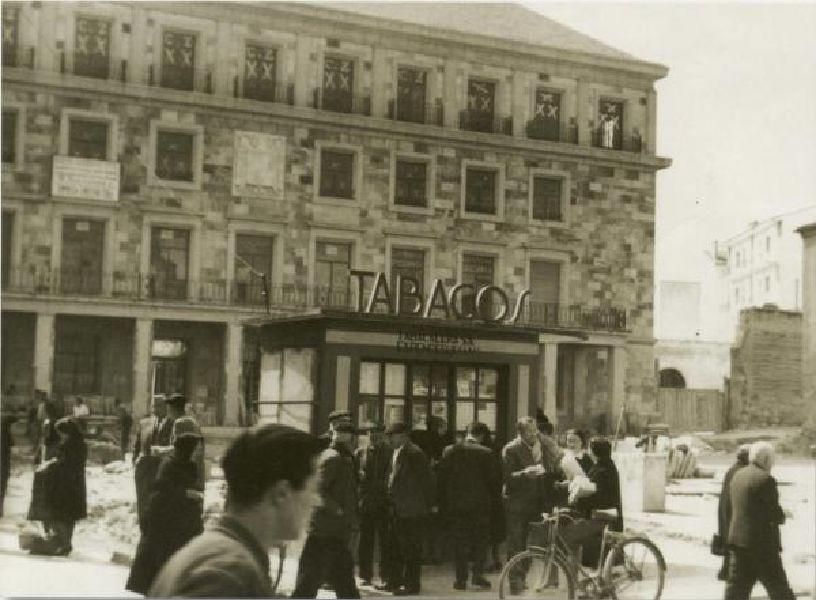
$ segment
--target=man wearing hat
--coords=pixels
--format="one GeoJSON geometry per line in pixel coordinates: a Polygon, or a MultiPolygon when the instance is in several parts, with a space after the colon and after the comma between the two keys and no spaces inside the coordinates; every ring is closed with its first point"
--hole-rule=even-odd
{"type": "Polygon", "coordinates": [[[386,430],[394,450],[387,472],[387,491],[392,513],[392,524],[393,538],[396,543],[396,555],[393,562],[394,567],[392,584],[394,595],[417,595],[421,590],[421,567],[422,537],[425,519],[430,512],[436,512],[432,475],[428,459],[419,447],[410,441],[408,427],[403,423],[394,423],[386,430]]]}
{"type": "Polygon", "coordinates": [[[318,439],[321,441],[324,450],[332,444],[332,433],[335,425],[339,423],[347,423],[352,424],[351,412],[339,410],[341,411],[332,411],[328,416],[328,431],[320,435],[318,439]]]}
{"type": "Polygon", "coordinates": [[[159,465],[160,459],[152,450],[153,445],[157,443],[160,426],[166,415],[166,404],[163,396],[155,396],[152,408],[152,413],[140,420],[133,451],[132,458],[134,468],[137,508],[137,515],[141,526],[144,513],[146,509],[148,500],[159,465]]]}
{"type": "Polygon", "coordinates": [[[359,449],[355,452],[359,481],[358,489],[360,518],[359,563],[359,575],[364,585],[370,585],[373,577],[373,563],[375,538],[379,538],[380,555],[379,566],[379,575],[384,589],[390,587],[393,580],[391,569],[391,541],[387,489],[387,477],[393,453],[384,434],[384,425],[378,424],[369,430],[370,442],[367,448],[359,449]]]}
{"type": "Polygon", "coordinates": [[[357,527],[357,501],[355,468],[352,452],[352,446],[356,430],[350,422],[340,421],[332,426],[332,440],[330,446],[321,453],[318,463],[319,487],[322,504],[313,513],[307,538],[301,553],[293,598],[315,598],[319,587],[324,583],[330,584],[338,598],[360,598],[354,575],[354,564],[349,545],[352,533],[357,527]]]}
{"type": "MultiPolygon", "coordinates": [[[[160,456],[164,455],[172,449],[172,437],[173,427],[176,421],[181,418],[188,418],[200,428],[198,424],[192,416],[186,415],[185,407],[187,403],[186,395],[175,393],[166,397],[166,416],[159,425],[158,432],[154,444],[155,452],[160,456]]],[[[202,492],[204,489],[205,476],[204,451],[204,441],[202,437],[200,448],[197,452],[196,462],[197,468],[197,483],[198,487],[202,492]]]]}

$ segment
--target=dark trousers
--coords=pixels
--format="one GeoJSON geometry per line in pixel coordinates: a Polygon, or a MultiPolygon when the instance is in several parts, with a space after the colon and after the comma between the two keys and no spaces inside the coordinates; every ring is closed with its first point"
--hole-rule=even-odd
{"type": "MultiPolygon", "coordinates": [[[[530,522],[537,522],[541,520],[540,512],[531,510],[526,512],[508,512],[506,516],[507,540],[507,544],[508,560],[516,554],[525,550],[527,546],[527,540],[530,522]]],[[[522,583],[525,574],[523,565],[519,565],[510,575],[510,582],[511,588],[514,588],[522,583]]]]}
{"type": "Polygon", "coordinates": [[[128,447],[129,447],[130,431],[130,427],[125,428],[123,427],[120,431],[120,447],[122,458],[122,460],[125,460],[128,447]]]}
{"type": "Polygon", "coordinates": [[[758,580],[764,586],[771,600],[793,600],[794,596],[789,584],[784,570],[779,552],[758,549],[736,548],[730,548],[729,571],[725,591],[725,600],[748,600],[754,585],[758,580]]]}
{"type": "Polygon", "coordinates": [[[346,540],[338,538],[317,537],[309,534],[301,553],[293,598],[315,598],[321,585],[327,582],[333,588],[338,598],[361,598],[354,577],[354,562],[346,540]]]}
{"type": "Polygon", "coordinates": [[[391,583],[393,579],[392,542],[390,528],[390,521],[387,510],[377,512],[360,514],[360,534],[358,550],[359,570],[360,577],[365,580],[371,580],[373,576],[373,565],[375,538],[379,541],[380,556],[379,563],[379,578],[386,583],[391,583]]]}
{"type": "Polygon", "coordinates": [[[418,593],[421,588],[421,570],[423,531],[424,520],[420,518],[407,518],[395,517],[392,525],[395,544],[394,569],[394,579],[391,583],[397,586],[402,585],[413,593],[418,593]]]}
{"type": "Polygon", "coordinates": [[[481,577],[484,572],[484,563],[489,540],[489,517],[480,511],[453,513],[450,521],[451,537],[454,545],[455,563],[455,572],[456,582],[467,582],[469,562],[472,562],[472,572],[474,578],[481,577]]]}

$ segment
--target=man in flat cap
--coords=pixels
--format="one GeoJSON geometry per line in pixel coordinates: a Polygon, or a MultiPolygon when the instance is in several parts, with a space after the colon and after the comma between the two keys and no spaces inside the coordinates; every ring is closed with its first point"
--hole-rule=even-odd
{"type": "Polygon", "coordinates": [[[386,431],[394,451],[388,468],[387,490],[392,513],[392,527],[396,548],[392,585],[394,595],[417,595],[421,588],[421,557],[424,522],[430,512],[436,512],[432,475],[428,459],[419,447],[410,441],[408,427],[403,423],[393,423],[386,431]]]}
{"type": "Polygon", "coordinates": [[[358,449],[355,453],[359,479],[358,490],[360,519],[359,562],[359,574],[363,585],[371,585],[373,574],[373,563],[375,538],[379,538],[380,557],[379,564],[379,575],[382,582],[381,586],[384,590],[392,586],[393,577],[391,571],[391,541],[387,491],[387,477],[393,454],[384,433],[384,428],[380,423],[369,430],[370,444],[365,448],[358,449]]]}
{"type": "Polygon", "coordinates": [[[356,478],[352,447],[356,430],[349,421],[339,421],[332,426],[332,440],[330,446],[321,453],[318,463],[319,487],[322,503],[313,513],[307,538],[301,553],[295,587],[292,596],[296,598],[315,598],[322,583],[329,583],[339,598],[360,598],[354,575],[354,561],[349,547],[352,534],[358,527],[356,478]]]}
{"type": "Polygon", "coordinates": [[[327,448],[331,445],[333,436],[332,435],[335,426],[339,423],[352,423],[351,412],[339,410],[329,413],[328,418],[328,429],[325,433],[320,435],[319,439],[323,445],[323,449],[327,448]]]}

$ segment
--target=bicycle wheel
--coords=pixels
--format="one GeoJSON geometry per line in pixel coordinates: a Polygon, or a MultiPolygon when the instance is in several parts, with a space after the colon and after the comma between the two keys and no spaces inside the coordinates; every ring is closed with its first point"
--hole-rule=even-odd
{"type": "Polygon", "coordinates": [[[618,600],[659,600],[663,590],[666,568],[664,559],[659,549],[647,538],[629,538],[614,546],[605,559],[602,574],[603,587],[609,592],[611,598],[618,600]]]}
{"type": "Polygon", "coordinates": [[[551,557],[551,553],[537,550],[525,550],[511,558],[506,564],[500,576],[499,585],[499,598],[534,598],[542,600],[571,600],[575,598],[575,584],[573,576],[559,556],[551,557]]]}

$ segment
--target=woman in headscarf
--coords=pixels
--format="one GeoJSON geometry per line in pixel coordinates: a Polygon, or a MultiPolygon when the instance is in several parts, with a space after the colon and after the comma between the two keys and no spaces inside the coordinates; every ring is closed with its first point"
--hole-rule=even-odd
{"type": "Polygon", "coordinates": [[[144,517],[143,532],[137,547],[135,557],[126,586],[128,590],[143,594],[147,593],[160,570],[173,554],[194,537],[203,531],[203,494],[197,487],[197,453],[200,449],[202,437],[194,420],[189,417],[180,417],[173,425],[173,450],[162,459],[144,517]]]}

